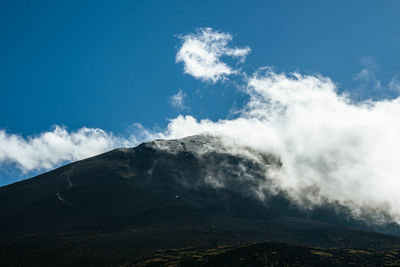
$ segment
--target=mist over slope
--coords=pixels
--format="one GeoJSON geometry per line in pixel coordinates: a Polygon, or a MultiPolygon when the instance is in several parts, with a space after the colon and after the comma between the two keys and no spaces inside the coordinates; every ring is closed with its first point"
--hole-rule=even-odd
{"type": "Polygon", "coordinates": [[[274,154],[281,161],[282,167],[269,174],[276,189],[286,192],[296,202],[310,208],[328,203],[337,203],[349,207],[354,217],[369,217],[378,223],[389,219],[400,222],[399,197],[398,190],[400,167],[397,161],[400,152],[400,125],[398,119],[400,112],[400,99],[372,102],[354,103],[344,95],[337,95],[335,84],[327,78],[310,76],[277,74],[268,69],[262,74],[257,74],[250,79],[247,89],[250,99],[238,118],[214,122],[207,120],[198,121],[190,116],[182,116],[170,122],[165,138],[175,138],[200,133],[207,133],[222,137],[225,148],[235,153],[242,154],[257,161],[258,153],[274,154]]]}

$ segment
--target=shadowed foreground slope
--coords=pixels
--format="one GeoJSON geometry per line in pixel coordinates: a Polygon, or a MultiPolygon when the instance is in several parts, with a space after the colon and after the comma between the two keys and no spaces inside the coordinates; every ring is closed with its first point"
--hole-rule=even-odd
{"type": "MultiPolygon", "coordinates": [[[[1,265],[25,266],[29,265],[46,266],[94,265],[99,266],[143,264],[149,259],[154,259],[155,251],[191,247],[209,249],[221,247],[231,247],[231,251],[247,251],[248,243],[271,241],[277,241],[292,245],[361,249],[378,251],[389,250],[394,253],[400,246],[400,237],[372,232],[366,225],[337,214],[331,206],[307,212],[292,205],[283,195],[272,196],[262,203],[253,193],[251,179],[245,182],[242,176],[261,177],[264,169],[270,166],[280,167],[279,159],[266,154],[262,164],[231,154],[207,148],[218,146],[218,140],[205,136],[195,136],[179,140],[149,142],[132,149],[117,149],[95,157],[73,163],[36,177],[0,188],[1,237],[0,252],[1,265]],[[224,178],[224,187],[217,182],[224,178]]],[[[210,258],[210,262],[235,258],[227,252],[215,258],[210,258]]],[[[270,246],[275,243],[258,244],[257,249],[270,246]]],[[[282,244],[290,249],[294,247],[282,244]]],[[[283,260],[277,256],[277,261],[283,260]]]]}

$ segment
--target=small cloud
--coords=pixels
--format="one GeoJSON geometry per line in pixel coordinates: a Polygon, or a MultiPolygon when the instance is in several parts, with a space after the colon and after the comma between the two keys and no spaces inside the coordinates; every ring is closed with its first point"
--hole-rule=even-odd
{"type": "Polygon", "coordinates": [[[220,80],[225,80],[227,75],[237,74],[238,70],[232,68],[222,61],[221,62],[221,57],[226,56],[239,58],[239,63],[244,63],[246,55],[251,51],[249,47],[240,48],[234,47],[229,47],[228,44],[232,39],[232,35],[214,30],[211,28],[199,28],[195,34],[190,34],[180,37],[184,41],[176,57],[176,62],[184,62],[184,73],[189,74],[198,79],[215,83],[220,80]]]}
{"type": "Polygon", "coordinates": [[[182,92],[182,90],[179,90],[176,94],[171,96],[170,99],[170,103],[173,107],[181,110],[185,108],[186,108],[184,101],[186,97],[186,93],[182,92]]]}

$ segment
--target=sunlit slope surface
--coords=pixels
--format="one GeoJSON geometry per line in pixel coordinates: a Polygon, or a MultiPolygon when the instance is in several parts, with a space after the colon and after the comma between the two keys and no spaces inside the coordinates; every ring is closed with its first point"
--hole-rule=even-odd
{"type": "Polygon", "coordinates": [[[258,179],[266,179],[264,171],[269,166],[280,167],[279,159],[271,155],[264,155],[262,163],[216,149],[210,149],[220,145],[219,140],[208,136],[195,136],[177,140],[149,142],[130,149],[117,149],[95,157],[73,163],[36,177],[0,188],[0,211],[2,215],[0,222],[1,239],[0,260],[3,265],[36,265],[41,266],[106,265],[136,264],[152,256],[156,250],[192,247],[212,247],[244,244],[251,242],[276,241],[295,245],[376,250],[395,250],[400,248],[400,237],[372,232],[373,229],[388,233],[396,233],[396,227],[373,227],[348,217],[345,210],[338,207],[324,207],[311,211],[306,211],[294,205],[282,194],[267,196],[263,202],[255,195],[251,179],[241,179],[245,175],[258,179]]]}

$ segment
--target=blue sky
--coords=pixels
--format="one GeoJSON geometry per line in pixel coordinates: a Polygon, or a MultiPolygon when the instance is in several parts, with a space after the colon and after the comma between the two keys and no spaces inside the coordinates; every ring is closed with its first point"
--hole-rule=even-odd
{"type": "MultiPolygon", "coordinates": [[[[337,85],[339,91],[346,91],[353,99],[380,98],[394,98],[398,93],[389,89],[389,84],[400,72],[400,17],[398,13],[400,2],[394,1],[168,1],[0,1],[0,130],[26,138],[38,135],[57,125],[65,126],[70,131],[76,131],[82,127],[99,128],[118,136],[128,135],[134,123],[139,123],[150,129],[163,129],[168,125],[168,120],[180,114],[189,114],[199,119],[208,118],[212,120],[226,119],[233,107],[240,107],[247,98],[232,82],[203,82],[183,72],[183,63],[176,63],[176,55],[184,41],[178,37],[192,33],[202,27],[210,27],[216,30],[229,33],[233,36],[232,46],[252,48],[244,63],[240,65],[243,71],[250,74],[263,66],[271,66],[278,72],[297,71],[304,74],[319,74],[331,78],[337,85]],[[186,96],[184,110],[171,105],[171,99],[180,89],[186,96]]],[[[39,170],[22,173],[12,164],[1,162],[0,186],[43,171],[39,170]]]]}

